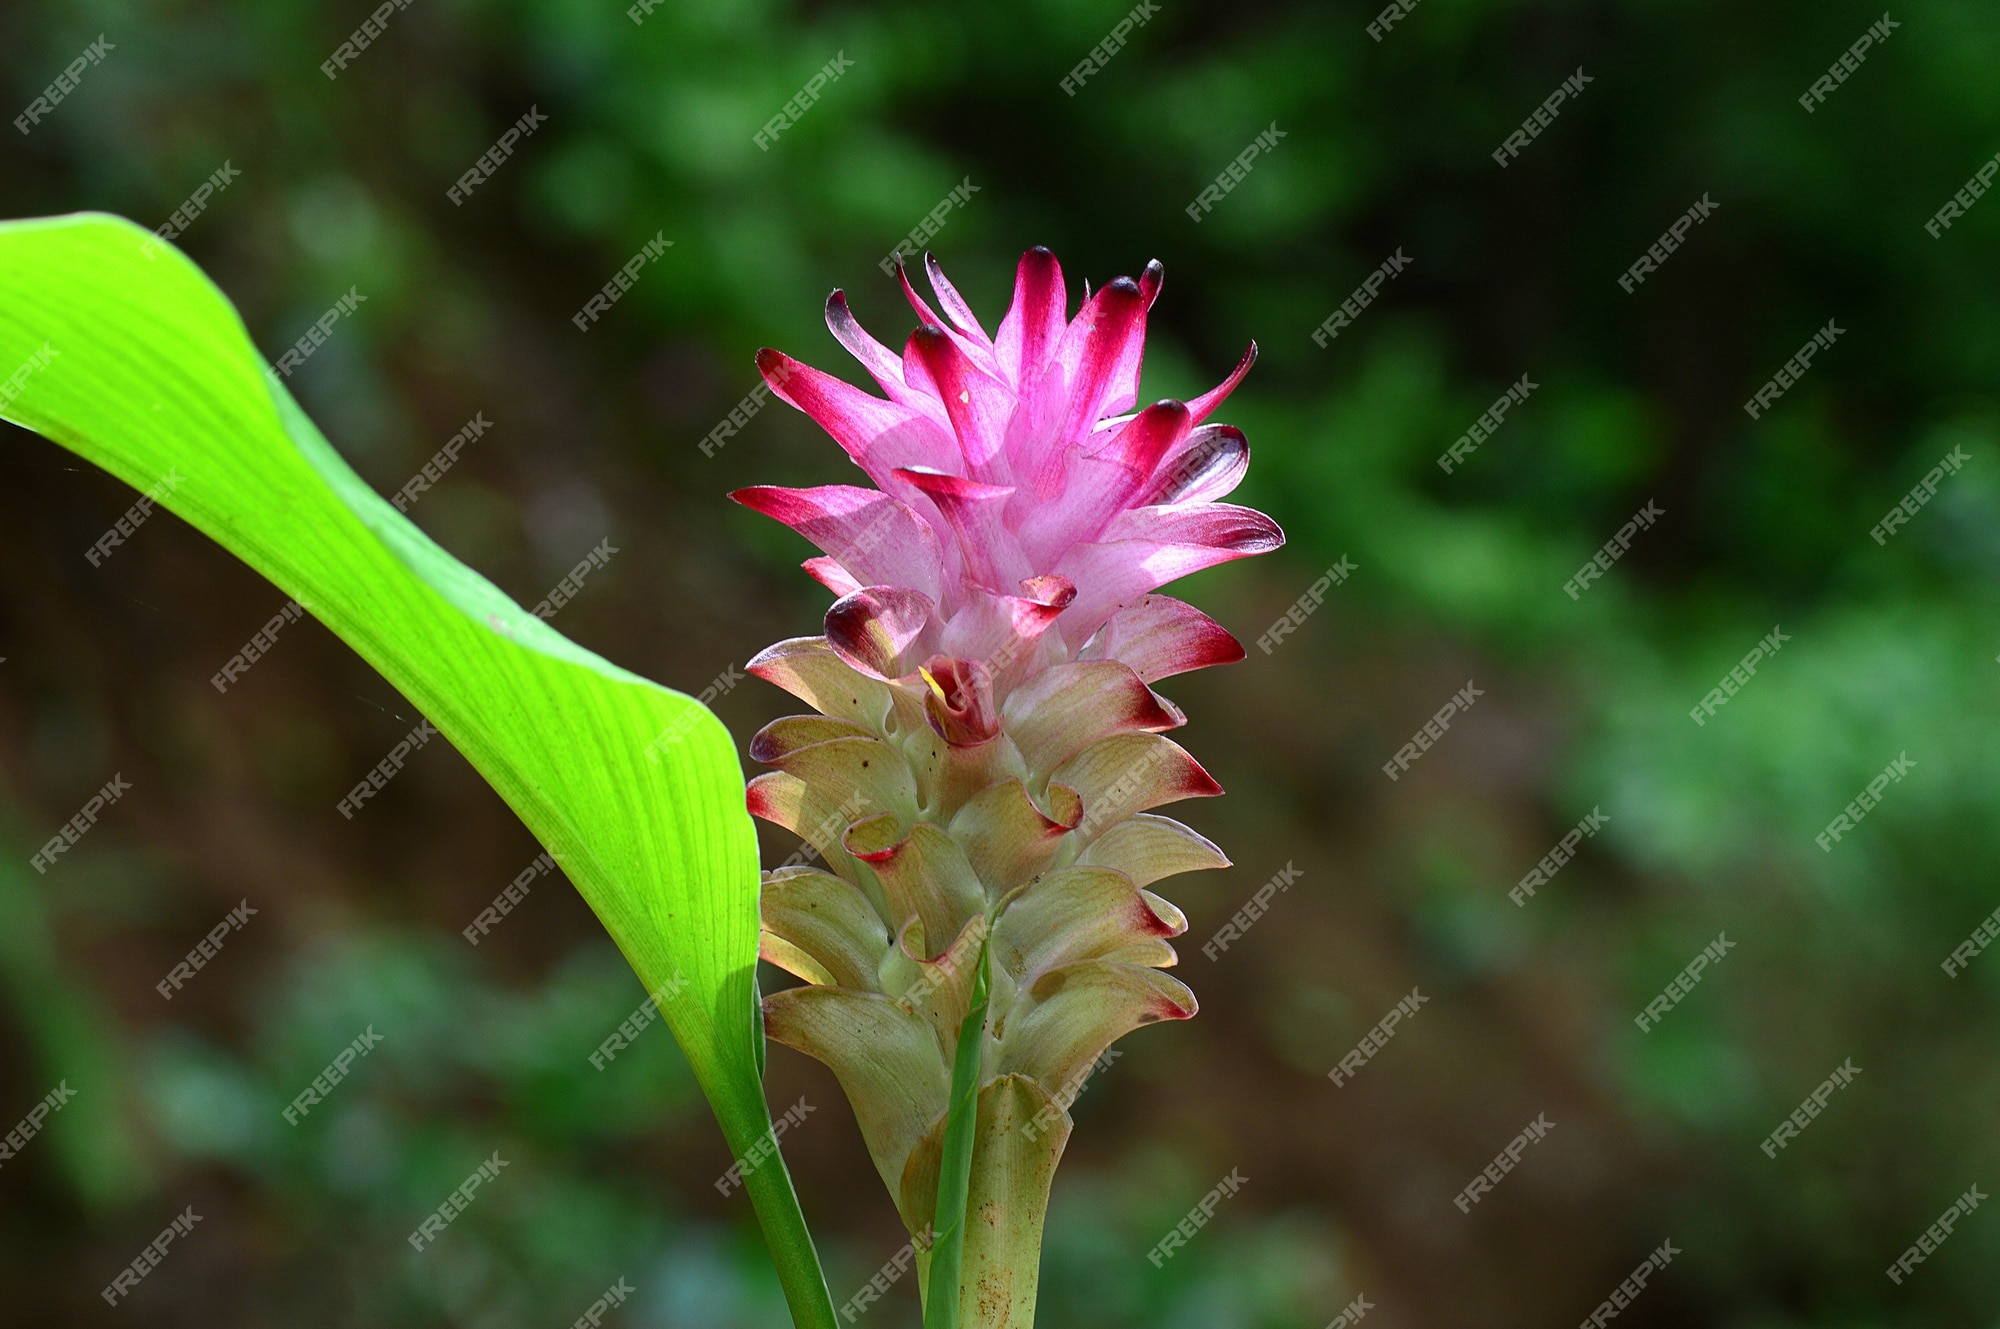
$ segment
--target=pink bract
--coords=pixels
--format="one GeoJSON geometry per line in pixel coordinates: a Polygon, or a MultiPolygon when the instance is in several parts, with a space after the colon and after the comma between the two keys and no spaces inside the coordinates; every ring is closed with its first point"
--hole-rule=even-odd
{"type": "Polygon", "coordinates": [[[1256,359],[1254,342],[1222,384],[1190,401],[1160,400],[1135,413],[1147,314],[1162,286],[1163,267],[1152,261],[1137,280],[1122,276],[1088,295],[1070,320],[1064,278],[1053,253],[1038,247],[1022,255],[1011,308],[990,337],[932,258],[924,261],[943,320],[898,271],[904,293],[922,321],[899,356],[858,326],[839,290],[827,300],[827,325],[886,394],[880,398],[773,350],[760,351],[757,363],[774,393],[824,426],[876,486],[748,487],[731,497],[798,530],[825,552],[804,567],[839,597],[826,616],[827,640],[847,665],[878,678],[903,681],[943,656],[956,681],[932,721],[978,728],[985,687],[999,700],[1042,669],[1071,660],[1116,658],[1146,681],[1243,657],[1233,636],[1189,604],[1149,592],[1188,573],[1282,545],[1278,525],[1259,511],[1222,501],[1248,469],[1248,445],[1235,427],[1205,423],[1256,359]]]}

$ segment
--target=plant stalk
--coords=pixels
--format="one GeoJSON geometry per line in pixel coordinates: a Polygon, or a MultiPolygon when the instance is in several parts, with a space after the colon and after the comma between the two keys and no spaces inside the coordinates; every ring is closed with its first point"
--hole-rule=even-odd
{"type": "Polygon", "coordinates": [[[967,1210],[975,1140],[985,1025],[990,993],[988,942],[982,939],[970,1009],[961,1027],[953,1069],[951,1089],[939,1174],[937,1206],[925,1312],[925,1329],[959,1329],[962,1270],[967,1210]]]}

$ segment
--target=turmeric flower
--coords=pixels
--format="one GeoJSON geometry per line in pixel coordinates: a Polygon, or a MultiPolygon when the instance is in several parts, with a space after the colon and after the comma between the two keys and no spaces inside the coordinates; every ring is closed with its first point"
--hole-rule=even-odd
{"type": "Polygon", "coordinates": [[[942,317],[898,274],[920,324],[899,355],[861,329],[837,290],[825,307],[830,331],[880,385],[879,397],[768,349],[757,360],[774,393],[818,421],[873,483],[799,489],[753,486],[733,498],[796,529],[823,552],[803,566],[836,596],[820,636],[783,640],[747,666],[817,712],[775,721],[752,740],[752,759],[775,768],[749,783],[749,810],[802,836],[825,862],[765,874],[762,956],[805,982],[764,999],[768,1035],[829,1065],[850,1098],[875,1163],[909,1230],[921,1238],[933,1223],[949,1086],[982,942],[991,964],[961,1299],[963,1324],[1030,1326],[1049,1181],[1071,1128],[1066,1109],[1098,1056],[1133,1027],[1195,1014],[1194,994],[1167,973],[1185,917],[1150,887],[1176,873],[1228,865],[1210,841],[1150,808],[1222,791],[1191,755],[1163,735],[1185,719],[1151,684],[1174,674],[1243,658],[1241,644],[1202,612],[1155,589],[1197,569],[1278,548],[1283,534],[1265,514],[1221,501],[1244,477],[1249,449],[1239,429],[1205,422],[1251,367],[1254,343],[1220,386],[1189,401],[1162,400],[1135,411],[1147,315],[1164,279],[1159,262],[1088,293],[1073,319],[1056,257],[1039,247],[1021,257],[1012,305],[991,337],[929,256],[925,265],[942,317]]]}

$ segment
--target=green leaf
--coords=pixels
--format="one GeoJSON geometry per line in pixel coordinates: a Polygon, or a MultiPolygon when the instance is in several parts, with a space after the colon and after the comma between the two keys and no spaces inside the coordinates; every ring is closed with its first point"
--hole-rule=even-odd
{"type": "Polygon", "coordinates": [[[960,1288],[986,1022],[990,997],[990,961],[987,941],[982,938],[970,1008],[962,1024],[955,1056],[940,1160],[933,1242],[928,1271],[925,1329],[959,1329],[961,1304],[960,1288]]]}
{"type": "MultiPolygon", "coordinates": [[[[0,224],[0,412],[144,490],[177,475],[158,501],[231,550],[333,630],[398,688],[481,772],[561,864],[645,983],[680,1042],[733,1149],[740,1157],[771,1130],[761,1079],[762,1038],[756,990],[758,855],[734,744],[707,709],[574,645],[437,546],[347,467],[266,367],[229,302],[185,256],[121,218],[84,215],[0,224]]],[[[809,1329],[835,1329],[832,1305],[787,1171],[780,1164],[752,1170],[745,1184],[776,1259],[796,1323],[809,1329]]]]}

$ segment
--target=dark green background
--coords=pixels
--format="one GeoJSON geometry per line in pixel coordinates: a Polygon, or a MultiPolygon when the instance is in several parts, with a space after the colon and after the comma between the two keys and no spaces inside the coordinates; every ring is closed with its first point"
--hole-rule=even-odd
{"type": "MultiPolygon", "coordinates": [[[[1664,1239],[1684,1251],[1616,1323],[1754,1328],[2000,1325],[2000,1217],[1982,1208],[1899,1288],[1882,1272],[1970,1184],[1999,1187],[2000,957],[1948,979],[1938,964],[2000,901],[1998,201],[1933,240],[1923,224],[2000,146],[2000,12],[1990,0],[1920,3],[1812,115],[1795,100],[1882,12],[1860,5],[1424,0],[1378,44],[1365,6],[1169,1],[1074,98],[1058,84],[1127,10],[1121,4],[665,4],[636,26],[614,0],[414,1],[336,82],[318,69],[369,6],[182,0],[154,5],[17,3],[0,12],[0,79],[8,121],[100,32],[116,48],[30,136],[0,127],[0,215],[108,208],[155,226],[226,159],[243,172],[182,238],[274,356],[351,285],[368,299],[293,380],[302,401],[364,477],[392,492],[477,410],[494,423],[413,517],[526,604],[604,537],[621,550],[556,624],[617,661],[693,693],[773,639],[812,631],[826,597],[795,568],[803,543],[724,500],[734,486],[851,479],[833,444],[778,404],[710,459],[697,443],[751,389],[760,344],[857,378],[819,321],[833,286],[893,345],[915,320],[875,263],[958,183],[979,186],[933,245],[990,325],[1026,244],[1053,246],[1076,286],[1165,261],[1144,396],[1202,391],[1256,338],[1264,356],[1222,415],[1252,440],[1247,500],[1281,520],[1289,548],[1184,588],[1250,643],[1342,554],[1359,569],[1276,653],[1166,685],[1192,717],[1185,740],[1230,792],[1188,812],[1238,866],[1168,885],[1192,919],[1181,970],[1205,1004],[1196,1022],[1140,1032],[1079,1101],[1043,1263],[1042,1324],[1192,1329],[1321,1326],[1359,1293],[1383,1329],[1574,1324],[1664,1239]],[[1538,1112],[1557,1128],[1469,1218],[1450,1199],[1538,1112]],[[1495,437],[1449,477],[1433,460],[1523,373],[1541,386],[1495,437]],[[1324,1074],[1413,985],[1432,999],[1350,1086],[1324,1074]],[[587,335],[568,318],[656,230],[675,244],[587,335]],[[1287,862],[1304,873],[1243,942],[1211,963],[1200,943],[1287,862]],[[1379,766],[1469,678],[1485,695],[1401,781],[1379,766]],[[1868,529],[1955,444],[1972,460],[1886,548],[1868,529]],[[1666,514],[1580,602],[1561,584],[1648,499],[1666,514]],[[1144,1253],[1230,1169],[1250,1182],[1163,1271],[1144,1253]],[[1506,890],[1593,807],[1610,823],[1525,909],[1506,890]],[[1775,1162],[1757,1144],[1846,1057],[1864,1071],[1775,1162]],[[461,208],[444,191],[531,104],[549,121],[461,208]],[[1740,405],[1830,318],[1847,332],[1760,421],[1740,405]],[[1399,246],[1413,263],[1327,351],[1309,333],[1399,246]],[[1736,947],[1653,1033],[1631,1018],[1721,932],[1736,947]],[[1899,753],[1916,769],[1830,854],[1813,837],[1899,753]],[[1792,639],[1708,725],[1686,712],[1775,625],[1792,639]],[[1719,208],[1633,296],[1615,278],[1702,195],[1719,208]],[[1578,66],[1592,81],[1506,170],[1488,154],[1578,66]],[[837,52],[854,64],[768,153],[751,135],[837,52]],[[1199,225],[1183,207],[1272,121],[1286,134],[1199,225]]],[[[0,1176],[0,1304],[17,1324],[564,1326],[622,1275],[639,1294],[610,1324],[724,1329],[784,1322],[744,1201],[714,1192],[728,1154],[663,1030],[600,1074],[585,1056],[644,995],[573,892],[548,880],[475,951],[457,933],[538,851],[461,758],[435,744],[350,824],[332,807],[416,718],[317,624],[299,624],[226,696],[206,682],[282,597],[165,514],[95,570],[81,556],[133,495],[50,444],[7,429],[0,463],[0,1131],[65,1077],[79,1096],[0,1176]],[[512,1165],[433,1250],[415,1257],[403,1236],[495,1147],[512,1165]],[[385,1039],[323,1110],[288,1128],[278,1109],[369,1022],[385,1039]],[[116,769],[135,789],[46,877],[24,861],[116,769]],[[204,1221],[115,1312],[96,1292],[187,1204],[204,1221]],[[241,899],[260,911],[170,1006],[152,985],[241,899]]],[[[830,1075],[774,1049],[770,1099],[817,1109],[785,1143],[841,1304],[904,1240],[830,1075]]],[[[788,702],[753,679],[716,703],[743,740],[788,702]]],[[[911,1281],[862,1324],[914,1324],[911,1281]]]]}

